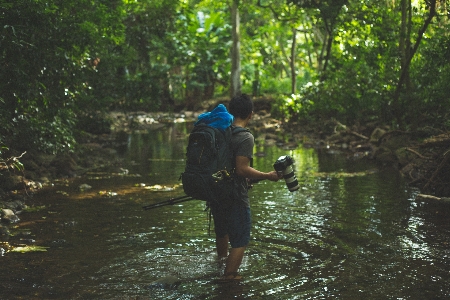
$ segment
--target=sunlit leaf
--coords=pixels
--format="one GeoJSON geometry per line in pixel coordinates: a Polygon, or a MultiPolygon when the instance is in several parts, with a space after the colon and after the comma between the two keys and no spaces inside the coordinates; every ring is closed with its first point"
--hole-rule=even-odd
{"type": "Polygon", "coordinates": [[[8,251],[10,252],[17,252],[21,253],[36,252],[46,252],[49,247],[48,247],[28,245],[26,246],[13,247],[13,248],[8,251]]]}

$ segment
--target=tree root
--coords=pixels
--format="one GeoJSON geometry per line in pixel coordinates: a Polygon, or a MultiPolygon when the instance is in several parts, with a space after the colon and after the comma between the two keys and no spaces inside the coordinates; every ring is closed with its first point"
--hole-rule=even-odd
{"type": "Polygon", "coordinates": [[[450,149],[449,149],[444,153],[444,157],[443,159],[437,168],[433,173],[431,177],[428,181],[423,188],[424,189],[426,190],[439,173],[441,170],[446,164],[450,157],[448,154],[450,151],[450,149]]]}

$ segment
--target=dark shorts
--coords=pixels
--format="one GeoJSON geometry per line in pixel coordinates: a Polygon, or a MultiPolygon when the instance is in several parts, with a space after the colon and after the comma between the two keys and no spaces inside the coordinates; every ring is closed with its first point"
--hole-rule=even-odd
{"type": "Polygon", "coordinates": [[[221,238],[228,234],[230,243],[232,248],[236,248],[243,247],[248,245],[250,241],[251,221],[251,217],[250,208],[242,205],[233,205],[227,208],[215,207],[211,207],[212,212],[214,219],[215,233],[217,237],[221,238]]]}

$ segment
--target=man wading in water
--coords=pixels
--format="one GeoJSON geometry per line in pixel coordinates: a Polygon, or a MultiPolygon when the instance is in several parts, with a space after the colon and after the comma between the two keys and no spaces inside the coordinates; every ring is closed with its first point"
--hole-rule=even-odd
{"type": "MultiPolygon", "coordinates": [[[[231,143],[235,160],[236,183],[235,187],[237,196],[231,204],[225,207],[219,204],[212,204],[211,209],[214,220],[216,239],[216,247],[219,258],[227,258],[224,274],[217,282],[225,282],[243,279],[238,273],[244,254],[245,250],[250,241],[251,219],[250,206],[248,192],[248,179],[257,179],[261,180],[266,179],[273,181],[277,181],[283,176],[275,171],[266,173],[259,171],[252,167],[250,163],[253,156],[254,137],[249,131],[244,131],[233,135],[231,143]],[[231,246],[231,250],[228,254],[228,242],[231,246]]],[[[244,94],[232,98],[229,104],[229,112],[233,115],[234,119],[233,126],[246,128],[253,114],[253,104],[249,96],[244,94]]]]}

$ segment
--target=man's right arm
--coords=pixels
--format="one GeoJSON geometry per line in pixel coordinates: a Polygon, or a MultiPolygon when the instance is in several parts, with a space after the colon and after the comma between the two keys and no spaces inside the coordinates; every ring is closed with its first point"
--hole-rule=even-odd
{"type": "Polygon", "coordinates": [[[265,179],[273,181],[277,181],[282,177],[281,173],[280,176],[276,171],[266,172],[268,173],[262,172],[250,166],[250,160],[248,157],[242,156],[236,156],[236,172],[239,176],[251,179],[265,179]]]}

